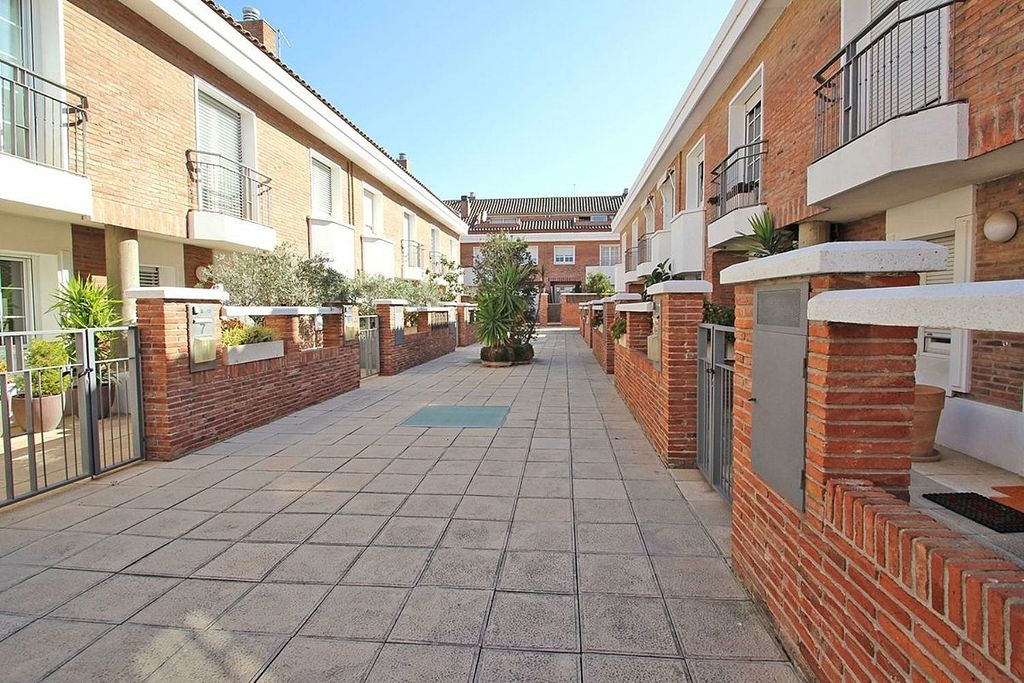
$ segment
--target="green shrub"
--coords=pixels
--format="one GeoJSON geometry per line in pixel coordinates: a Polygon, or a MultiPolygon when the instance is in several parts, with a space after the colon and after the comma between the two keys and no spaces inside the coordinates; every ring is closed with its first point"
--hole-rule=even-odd
{"type": "Polygon", "coordinates": [[[625,334],[626,328],[626,319],[623,317],[618,317],[612,324],[609,329],[614,339],[618,340],[625,334]]]}
{"type": "Polygon", "coordinates": [[[727,305],[715,304],[706,300],[703,305],[703,322],[706,323],[732,327],[735,325],[735,308],[727,305]]]}
{"type": "Polygon", "coordinates": [[[583,287],[583,291],[601,295],[608,295],[614,293],[614,286],[612,282],[605,273],[599,272],[594,272],[587,275],[583,287]]]}
{"type": "MultiPolygon", "coordinates": [[[[73,379],[70,373],[64,374],[70,362],[65,345],[62,341],[55,340],[51,341],[38,339],[29,344],[25,353],[25,363],[27,368],[46,368],[30,373],[31,388],[34,397],[59,395],[71,387],[73,379]]],[[[19,394],[25,394],[25,376],[19,373],[14,376],[14,382],[19,394]]]]}
{"type": "Polygon", "coordinates": [[[241,325],[239,326],[230,326],[225,328],[222,333],[222,337],[223,343],[227,346],[236,346],[274,341],[276,337],[274,331],[267,327],[259,325],[241,325]]]}

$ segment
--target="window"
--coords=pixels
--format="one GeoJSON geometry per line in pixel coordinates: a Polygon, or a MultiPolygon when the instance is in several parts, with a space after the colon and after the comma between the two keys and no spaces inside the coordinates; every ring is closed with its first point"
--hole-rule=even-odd
{"type": "Polygon", "coordinates": [[[528,252],[532,259],[533,264],[539,264],[540,261],[539,256],[539,246],[528,246],[528,252]]]}
{"type": "Polygon", "coordinates": [[[705,168],[704,141],[703,139],[687,154],[686,167],[686,209],[693,210],[703,208],[704,202],[705,168]]]}
{"type": "Polygon", "coordinates": [[[675,174],[671,172],[661,186],[661,190],[663,201],[663,228],[667,229],[675,214],[675,174]]]}
{"type": "Polygon", "coordinates": [[[620,245],[600,245],[599,262],[599,266],[614,266],[619,263],[620,245]]]}
{"type": "Polygon", "coordinates": [[[483,250],[482,247],[473,247],[472,254],[473,252],[473,263],[475,264],[476,262],[482,255],[483,250]]]}
{"type": "Polygon", "coordinates": [[[312,211],[314,215],[331,217],[334,213],[333,188],[333,171],[330,165],[314,157],[311,161],[311,181],[312,211]]]}
{"type": "Polygon", "coordinates": [[[554,256],[553,260],[556,265],[570,265],[575,263],[575,247],[571,245],[564,246],[556,245],[554,248],[554,256]]]}
{"type": "Polygon", "coordinates": [[[198,100],[198,151],[203,155],[202,162],[206,165],[205,172],[200,174],[200,205],[202,209],[240,218],[249,218],[244,201],[242,123],[242,114],[207,93],[200,90],[198,100]]]}
{"type": "Polygon", "coordinates": [[[363,201],[363,217],[364,227],[367,233],[374,234],[378,232],[378,221],[377,217],[379,208],[379,203],[378,196],[372,191],[364,188],[363,201]]]}
{"type": "Polygon", "coordinates": [[[160,271],[159,267],[142,265],[139,271],[139,282],[141,287],[160,287],[160,271]]]}
{"type": "Polygon", "coordinates": [[[416,238],[417,236],[416,219],[415,215],[408,212],[403,212],[402,224],[403,226],[403,238],[402,249],[405,255],[405,262],[407,266],[414,268],[418,268],[422,266],[421,255],[421,246],[416,238]]]}
{"type": "MultiPolygon", "coordinates": [[[[754,145],[762,140],[762,105],[759,92],[746,104],[744,145],[754,145]]],[[[747,151],[746,168],[746,182],[759,182],[760,176],[761,155],[753,149],[747,151]]]]}
{"type": "Polygon", "coordinates": [[[649,234],[655,232],[655,211],[653,198],[645,205],[643,214],[645,226],[644,234],[649,234]]]}
{"type": "Polygon", "coordinates": [[[0,257],[0,332],[24,331],[32,328],[31,313],[31,260],[9,257],[0,257]]]}
{"type": "MultiPolygon", "coordinates": [[[[956,281],[955,276],[955,251],[956,241],[954,232],[950,232],[926,240],[926,241],[946,247],[948,251],[944,270],[923,273],[921,281],[923,285],[946,284],[952,284],[956,281]]],[[[949,356],[952,348],[952,333],[951,329],[929,328],[922,328],[921,332],[922,338],[921,350],[926,353],[949,356]]]]}
{"type": "Polygon", "coordinates": [[[633,221],[631,228],[631,246],[636,248],[639,238],[639,220],[638,218],[633,221]]]}
{"type": "Polygon", "coordinates": [[[606,222],[609,220],[609,216],[605,214],[600,214],[598,215],[594,215],[590,216],[590,222],[606,222]]]}

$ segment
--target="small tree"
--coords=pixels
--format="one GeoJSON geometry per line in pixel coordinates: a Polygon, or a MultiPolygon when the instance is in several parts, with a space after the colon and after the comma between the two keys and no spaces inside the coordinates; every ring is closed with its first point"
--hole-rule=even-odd
{"type": "Polygon", "coordinates": [[[614,286],[612,282],[605,273],[599,272],[593,272],[587,275],[582,290],[588,293],[593,293],[601,295],[607,295],[614,292],[614,286]]]}
{"type": "Polygon", "coordinates": [[[795,244],[791,230],[776,229],[773,215],[766,209],[763,213],[749,218],[749,222],[753,232],[752,235],[744,237],[743,243],[746,248],[746,255],[751,258],[759,258],[783,253],[795,249],[795,244]]]}
{"type": "Polygon", "coordinates": [[[438,261],[438,271],[428,270],[427,275],[443,289],[443,295],[447,301],[455,301],[464,293],[465,289],[463,282],[463,274],[461,269],[455,261],[442,256],[438,261]]]}
{"type": "Polygon", "coordinates": [[[533,271],[535,278],[538,272],[526,242],[501,233],[497,233],[488,236],[480,251],[479,255],[475,258],[473,267],[476,275],[476,284],[479,291],[487,289],[494,281],[502,269],[509,264],[530,267],[533,271]]]}
{"type": "Polygon", "coordinates": [[[221,285],[230,295],[232,304],[247,306],[318,306],[328,303],[350,300],[353,294],[348,278],[329,267],[326,257],[320,255],[310,258],[301,258],[286,245],[281,245],[271,252],[236,252],[218,255],[206,273],[204,283],[221,285]]]}

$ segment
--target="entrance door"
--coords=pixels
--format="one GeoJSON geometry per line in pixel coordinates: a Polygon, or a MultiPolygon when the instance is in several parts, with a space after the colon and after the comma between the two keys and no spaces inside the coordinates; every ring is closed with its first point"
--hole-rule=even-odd
{"type": "Polygon", "coordinates": [[[803,509],[806,408],[807,308],[808,284],[757,287],[755,293],[751,444],[753,469],[765,482],[788,500],[798,509],[803,509]]]}
{"type": "Polygon", "coordinates": [[[360,328],[359,333],[360,371],[361,378],[379,374],[380,366],[380,342],[378,322],[378,316],[374,315],[360,316],[359,321],[360,328]]]}
{"type": "Polygon", "coordinates": [[[0,332],[12,332],[25,331],[32,328],[31,311],[31,261],[27,259],[0,257],[0,332]]]}

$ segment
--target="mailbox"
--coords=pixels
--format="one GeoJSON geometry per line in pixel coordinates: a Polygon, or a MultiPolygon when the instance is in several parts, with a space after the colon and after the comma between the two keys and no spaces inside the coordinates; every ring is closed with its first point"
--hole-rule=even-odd
{"type": "Polygon", "coordinates": [[[216,366],[217,350],[216,344],[215,325],[218,324],[217,313],[219,306],[211,304],[188,304],[188,336],[190,359],[190,368],[193,373],[212,369],[216,366]]]}
{"type": "Polygon", "coordinates": [[[345,341],[352,341],[358,338],[359,332],[359,319],[357,313],[357,307],[353,305],[346,305],[344,308],[344,337],[345,341]]]}
{"type": "Polygon", "coordinates": [[[656,300],[653,304],[652,323],[652,332],[647,338],[647,355],[652,364],[660,368],[662,357],[662,339],[661,302],[656,300]]]}

